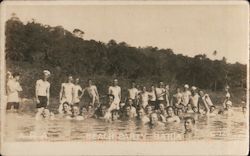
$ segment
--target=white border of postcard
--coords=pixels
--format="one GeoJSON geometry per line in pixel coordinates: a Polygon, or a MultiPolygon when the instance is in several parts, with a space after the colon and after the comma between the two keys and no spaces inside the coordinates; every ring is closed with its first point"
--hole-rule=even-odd
{"type": "MultiPolygon", "coordinates": [[[[247,129],[247,134],[248,138],[243,141],[200,141],[160,142],[53,142],[3,142],[3,137],[1,137],[1,146],[0,150],[2,155],[67,155],[248,155],[249,139],[249,132],[247,129]]],[[[5,8],[8,5],[184,5],[247,5],[249,11],[249,7],[247,1],[5,1],[1,3],[1,58],[1,104],[4,100],[4,87],[5,67],[4,54],[4,47],[5,43],[4,36],[5,8]]],[[[249,106],[249,64],[248,62],[247,87],[248,85],[247,96],[247,102],[249,106]]],[[[1,125],[3,129],[4,121],[5,110],[1,109],[1,118],[2,120],[1,125]]],[[[249,52],[249,48],[246,46],[246,52],[249,52]]],[[[246,35],[246,39],[249,43],[248,35],[246,35]]],[[[1,134],[3,134],[4,129],[1,130],[1,134]]],[[[246,125],[249,130],[249,124],[246,125]]],[[[246,122],[248,123],[248,117],[246,122]]],[[[248,109],[247,113],[249,113],[248,109]]]]}

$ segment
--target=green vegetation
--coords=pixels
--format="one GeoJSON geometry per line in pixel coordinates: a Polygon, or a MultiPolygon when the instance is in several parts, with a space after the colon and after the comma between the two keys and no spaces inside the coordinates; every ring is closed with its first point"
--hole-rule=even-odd
{"type": "MultiPolygon", "coordinates": [[[[67,74],[72,74],[75,76],[79,76],[82,80],[81,84],[86,83],[87,79],[91,78],[95,81],[98,88],[102,95],[107,92],[107,88],[112,78],[117,77],[124,90],[129,87],[129,83],[133,80],[139,83],[148,86],[161,80],[171,85],[171,90],[177,86],[186,83],[197,86],[203,89],[217,91],[222,90],[225,84],[229,84],[231,88],[246,88],[246,70],[247,66],[239,63],[231,64],[226,62],[226,58],[212,61],[203,54],[192,57],[184,56],[180,54],[176,55],[172,49],[159,49],[156,47],[136,47],[130,46],[124,42],[118,43],[113,39],[106,43],[93,40],[84,40],[84,30],[76,29],[72,32],[67,31],[62,26],[53,27],[36,22],[33,20],[25,24],[14,16],[6,22],[6,56],[7,70],[12,71],[19,71],[22,75],[21,83],[24,89],[23,93],[23,97],[34,97],[34,88],[35,82],[39,77],[43,69],[49,69],[52,73],[50,80],[52,86],[51,91],[52,96],[58,96],[60,85],[65,79],[67,74]]],[[[216,55],[216,50],[213,55],[216,55]]]]}

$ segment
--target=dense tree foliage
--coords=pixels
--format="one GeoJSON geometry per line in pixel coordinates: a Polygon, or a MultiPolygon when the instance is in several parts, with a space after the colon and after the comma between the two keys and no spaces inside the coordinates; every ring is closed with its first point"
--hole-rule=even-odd
{"type": "MultiPolygon", "coordinates": [[[[26,24],[22,23],[17,17],[14,16],[6,22],[6,58],[8,70],[19,70],[22,74],[23,83],[27,83],[26,89],[29,94],[33,95],[34,82],[44,68],[51,70],[53,74],[51,80],[53,85],[52,94],[56,95],[58,92],[53,93],[53,89],[58,90],[60,83],[68,73],[79,76],[85,80],[90,77],[96,80],[100,88],[105,90],[112,77],[117,77],[123,80],[133,80],[141,82],[147,82],[147,84],[161,80],[172,85],[181,85],[185,83],[197,86],[201,88],[218,90],[223,88],[226,83],[233,87],[246,87],[246,65],[238,63],[232,64],[227,63],[225,57],[221,60],[211,60],[204,54],[197,55],[193,57],[184,56],[180,54],[175,54],[172,49],[159,49],[156,47],[133,47],[124,42],[118,43],[113,39],[106,43],[93,40],[84,40],[84,33],[86,32],[76,28],[72,33],[60,26],[52,27],[47,25],[43,25],[32,20],[26,24]]],[[[214,51],[213,54],[216,55],[218,51],[214,51]]]]}

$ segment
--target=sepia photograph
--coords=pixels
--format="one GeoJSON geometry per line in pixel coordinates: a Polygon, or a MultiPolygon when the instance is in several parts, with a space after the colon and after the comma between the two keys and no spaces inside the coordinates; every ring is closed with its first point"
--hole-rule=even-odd
{"type": "Polygon", "coordinates": [[[1,6],[1,128],[0,155],[157,155],[247,155],[249,144],[249,4],[245,1],[92,1],[2,1],[1,6]]]}

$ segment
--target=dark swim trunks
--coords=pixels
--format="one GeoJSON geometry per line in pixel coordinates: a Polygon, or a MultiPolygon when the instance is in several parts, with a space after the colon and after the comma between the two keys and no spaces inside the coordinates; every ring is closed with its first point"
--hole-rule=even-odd
{"type": "Polygon", "coordinates": [[[42,108],[42,107],[46,108],[47,106],[47,101],[48,101],[46,96],[38,96],[38,98],[40,102],[39,104],[38,102],[36,108],[42,108]]]}
{"type": "Polygon", "coordinates": [[[19,109],[19,103],[17,102],[8,102],[7,104],[7,108],[5,109],[10,110],[13,105],[14,109],[19,109]]]}

